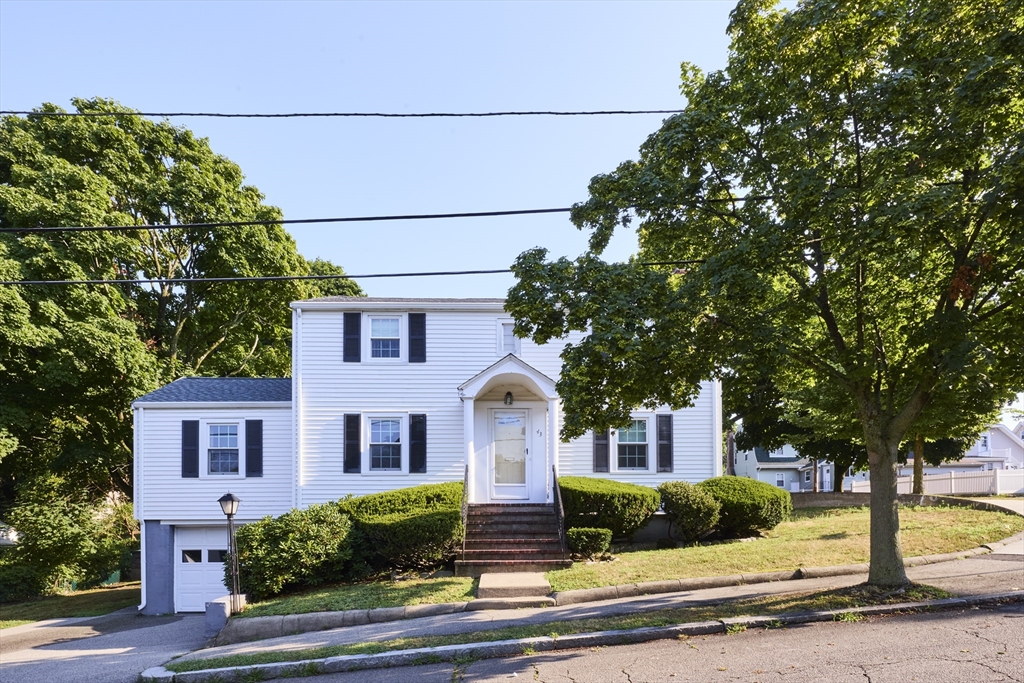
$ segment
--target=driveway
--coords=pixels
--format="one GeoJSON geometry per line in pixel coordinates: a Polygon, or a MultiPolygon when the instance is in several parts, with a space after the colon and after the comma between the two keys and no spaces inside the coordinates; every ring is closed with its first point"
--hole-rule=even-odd
{"type": "Polygon", "coordinates": [[[132,607],[105,616],[79,619],[51,620],[0,631],[0,680],[6,683],[136,683],[139,673],[148,668],[160,665],[172,658],[203,646],[208,640],[203,637],[204,619],[202,615],[151,617],[138,615],[136,608],[132,607]]]}

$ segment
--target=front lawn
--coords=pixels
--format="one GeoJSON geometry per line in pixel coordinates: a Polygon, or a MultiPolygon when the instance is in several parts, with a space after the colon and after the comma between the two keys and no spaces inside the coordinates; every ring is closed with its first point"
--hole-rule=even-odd
{"type": "MultiPolygon", "coordinates": [[[[752,542],[620,553],[616,561],[593,564],[577,563],[571,568],[546,573],[554,591],[663,580],[797,569],[802,566],[828,566],[861,563],[869,561],[869,508],[816,508],[796,510],[790,520],[781,524],[763,538],[752,542]]],[[[1016,515],[952,507],[902,507],[900,511],[902,549],[905,557],[962,551],[1007,537],[1024,529],[1024,518],[1016,515]]]]}
{"type": "MultiPolygon", "coordinates": [[[[867,562],[869,558],[869,512],[868,508],[797,509],[791,519],[756,541],[682,548],[618,553],[617,561],[594,564],[578,563],[568,569],[550,572],[546,575],[555,591],[649,581],[796,569],[802,566],[827,566],[867,562]]],[[[452,577],[326,586],[249,605],[241,616],[248,617],[467,601],[475,597],[476,582],[471,578],[452,577]]],[[[905,557],[960,551],[1005,538],[1024,529],[1024,516],[960,508],[928,507],[901,507],[901,538],[905,557]]]]}
{"type": "Polygon", "coordinates": [[[468,601],[475,598],[476,585],[475,579],[462,577],[450,577],[430,579],[412,579],[395,582],[381,581],[349,585],[329,586],[274,598],[247,606],[242,615],[246,617],[269,616],[322,611],[333,611],[468,601]]]}
{"type": "Polygon", "coordinates": [[[0,604],[0,629],[8,628],[47,619],[100,616],[123,608],[140,604],[140,582],[127,582],[93,589],[17,602],[0,604]]]}

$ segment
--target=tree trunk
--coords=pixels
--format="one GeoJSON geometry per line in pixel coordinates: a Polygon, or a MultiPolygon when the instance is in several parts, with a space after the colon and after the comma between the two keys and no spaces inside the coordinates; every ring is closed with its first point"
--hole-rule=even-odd
{"type": "Polygon", "coordinates": [[[840,470],[837,463],[833,461],[832,466],[833,471],[832,486],[832,491],[835,493],[843,493],[843,486],[846,469],[840,470]]]}
{"type": "Polygon", "coordinates": [[[817,459],[813,459],[812,462],[812,490],[815,494],[819,492],[819,463],[817,459]]]}
{"type": "Polygon", "coordinates": [[[914,456],[913,479],[913,494],[924,494],[923,479],[924,451],[925,446],[923,436],[919,433],[915,435],[914,456]]]}
{"type": "Polygon", "coordinates": [[[870,499],[870,563],[868,583],[875,586],[898,587],[909,583],[903,562],[899,528],[899,517],[897,491],[897,461],[899,440],[885,437],[879,433],[871,434],[865,428],[869,465],[869,473],[871,486],[870,499]]]}

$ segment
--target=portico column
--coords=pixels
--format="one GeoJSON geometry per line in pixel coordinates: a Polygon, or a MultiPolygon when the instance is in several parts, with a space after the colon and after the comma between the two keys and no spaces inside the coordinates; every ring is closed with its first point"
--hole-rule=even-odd
{"type": "Polygon", "coordinates": [[[475,456],[474,433],[475,428],[474,405],[474,399],[468,398],[463,398],[464,412],[464,426],[465,460],[468,471],[467,477],[468,483],[468,503],[478,502],[475,499],[475,456]]]}
{"type": "MultiPolygon", "coordinates": [[[[548,465],[549,469],[553,466],[558,467],[558,445],[559,441],[558,436],[559,431],[558,416],[558,398],[548,398],[548,432],[547,436],[548,442],[548,465]]],[[[553,497],[554,483],[552,479],[551,484],[551,494],[553,497]]],[[[552,474],[549,470],[548,474],[552,474]]]]}

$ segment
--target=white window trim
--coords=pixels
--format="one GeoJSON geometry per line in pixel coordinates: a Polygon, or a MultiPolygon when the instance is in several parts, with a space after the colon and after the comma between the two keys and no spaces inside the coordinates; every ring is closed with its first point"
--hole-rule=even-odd
{"type": "Polygon", "coordinates": [[[407,313],[398,313],[374,312],[363,314],[361,327],[364,331],[361,336],[362,359],[366,362],[392,364],[408,362],[408,349],[409,343],[407,319],[407,313]],[[372,358],[372,319],[399,319],[399,337],[400,353],[398,358],[372,358]]]}
{"type": "Polygon", "coordinates": [[[200,479],[229,480],[244,479],[246,470],[245,429],[245,418],[239,417],[225,417],[223,418],[212,418],[200,419],[200,432],[199,436],[200,456],[200,466],[199,470],[200,479]],[[238,474],[228,474],[210,473],[209,468],[209,425],[232,425],[237,425],[238,433],[239,469],[238,474]]]}
{"type": "Polygon", "coordinates": [[[364,476],[368,475],[381,476],[397,476],[409,474],[409,457],[410,453],[409,428],[409,413],[385,412],[363,412],[362,417],[362,422],[361,472],[364,476]],[[400,420],[401,468],[397,470],[370,469],[370,453],[371,419],[395,419],[400,420]]]}
{"type": "MultiPolygon", "coordinates": [[[[496,319],[496,355],[500,357],[506,356],[509,352],[504,349],[504,326],[508,324],[514,324],[514,320],[510,317],[496,319]]],[[[518,337],[514,337],[515,341],[515,349],[511,353],[518,357],[521,357],[522,345],[522,340],[518,337]]]]}
{"type": "Polygon", "coordinates": [[[786,488],[786,478],[784,473],[776,473],[776,487],[782,488],[786,488]]]}
{"type": "Polygon", "coordinates": [[[630,420],[647,420],[647,468],[619,468],[618,461],[619,429],[611,430],[609,442],[610,448],[610,471],[615,472],[642,474],[655,472],[654,466],[656,457],[657,443],[656,436],[652,430],[656,428],[655,412],[635,412],[630,415],[630,420]]]}

